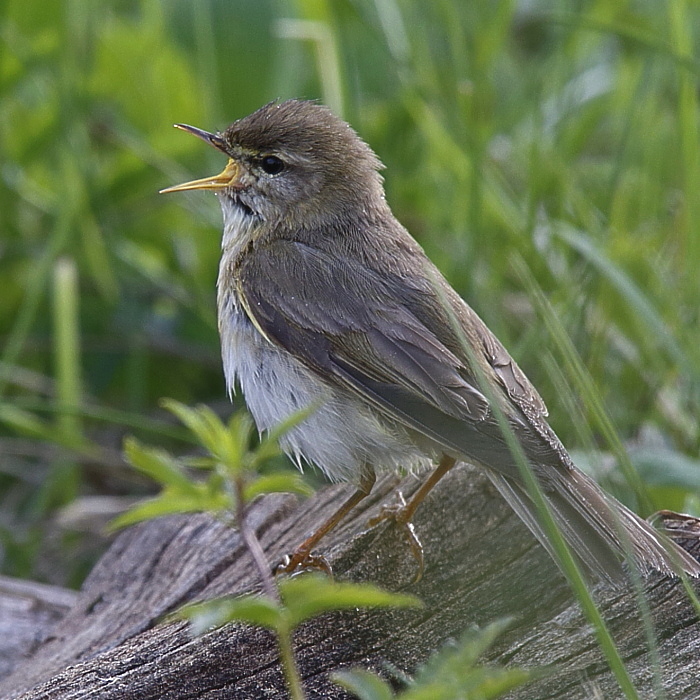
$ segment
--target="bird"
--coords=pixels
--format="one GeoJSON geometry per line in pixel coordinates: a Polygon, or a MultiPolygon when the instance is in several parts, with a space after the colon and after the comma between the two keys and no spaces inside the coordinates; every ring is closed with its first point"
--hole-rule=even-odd
{"type": "MultiPolygon", "coordinates": [[[[311,405],[313,410],[281,437],[281,447],[298,465],[315,464],[331,481],[354,483],[355,492],[291,553],[282,568],[287,571],[319,564],[314,548],[371,490],[378,474],[399,470],[419,472],[435,467],[407,504],[393,510],[395,520],[410,529],[414,512],[435,484],[458,462],[477,464],[556,561],[555,549],[515,452],[523,456],[569,549],[587,577],[615,584],[628,579],[628,565],[669,575],[700,575],[700,564],[580,472],[547,421],[548,411],[536,389],[489,328],[458,294],[392,212],[385,196],[381,160],[350,125],[317,101],[291,99],[272,102],[216,133],[183,124],[174,125],[208,143],[229,158],[221,174],[165,188],[162,193],[209,189],[218,197],[224,218],[217,286],[218,324],[226,385],[232,396],[238,384],[259,431],[268,431],[311,405]],[[506,433],[518,442],[514,451],[506,433]]],[[[422,573],[422,550],[416,536],[414,546],[422,573]]]]}

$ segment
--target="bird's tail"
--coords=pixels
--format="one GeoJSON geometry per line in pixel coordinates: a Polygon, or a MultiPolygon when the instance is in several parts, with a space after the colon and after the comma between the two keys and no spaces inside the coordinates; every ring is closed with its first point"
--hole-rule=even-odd
{"type": "MultiPolygon", "coordinates": [[[[678,575],[682,571],[691,576],[700,576],[700,563],[690,555],[612,497],[606,495],[594,481],[575,468],[559,472],[557,482],[547,485],[543,492],[555,521],[572,552],[588,573],[614,584],[624,581],[626,576],[622,561],[630,560],[643,572],[654,569],[668,575],[678,575]]],[[[500,474],[487,470],[488,476],[509,504],[553,557],[557,561],[553,548],[542,526],[535,505],[522,485],[500,474]]]]}

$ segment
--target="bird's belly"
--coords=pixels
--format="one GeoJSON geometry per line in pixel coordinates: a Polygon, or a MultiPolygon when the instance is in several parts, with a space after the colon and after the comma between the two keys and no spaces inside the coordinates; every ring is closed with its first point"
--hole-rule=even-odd
{"type": "Polygon", "coordinates": [[[242,310],[233,302],[220,308],[220,328],[224,370],[229,391],[233,393],[236,379],[240,385],[248,407],[260,431],[272,428],[302,409],[312,406],[316,407],[304,421],[289,431],[281,440],[281,447],[301,466],[301,460],[317,465],[331,480],[359,482],[363,465],[370,464],[378,471],[389,469],[415,470],[430,464],[433,457],[417,447],[407,430],[382,418],[351,392],[333,387],[323,381],[288,353],[275,347],[259,333],[242,310]]]}

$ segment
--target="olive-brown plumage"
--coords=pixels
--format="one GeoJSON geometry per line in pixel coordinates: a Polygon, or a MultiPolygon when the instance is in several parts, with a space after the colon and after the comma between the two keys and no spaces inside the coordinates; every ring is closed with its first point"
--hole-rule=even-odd
{"type": "MultiPolygon", "coordinates": [[[[411,236],[394,217],[384,198],[379,159],[349,126],[319,104],[295,100],[269,104],[216,135],[182,126],[230,156],[223,174],[168,189],[213,189],[219,196],[225,219],[218,287],[219,324],[225,373],[230,391],[238,380],[258,427],[264,431],[311,403],[318,408],[286,436],[284,446],[293,458],[315,464],[332,479],[352,481],[361,487],[344,512],[370,490],[376,470],[422,468],[440,459],[442,474],[458,459],[482,465],[495,485],[544,545],[552,551],[489,400],[496,400],[537,477],[553,514],[573,552],[588,571],[613,582],[623,576],[621,560],[627,549],[638,566],[700,575],[700,565],[685,552],[664,540],[646,523],[605,493],[576,467],[546,421],[547,412],[542,399],[508,353],[468,305],[455,292],[411,236]]],[[[296,564],[306,556],[319,537],[312,537],[298,552],[296,564]]]]}

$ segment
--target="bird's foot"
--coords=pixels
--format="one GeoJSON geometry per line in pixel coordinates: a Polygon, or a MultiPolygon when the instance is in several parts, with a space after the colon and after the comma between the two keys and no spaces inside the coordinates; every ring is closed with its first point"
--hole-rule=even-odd
{"type": "Polygon", "coordinates": [[[273,572],[275,576],[285,574],[290,575],[311,569],[317,571],[321,571],[331,578],[333,577],[332,569],[326,558],[322,555],[317,555],[313,554],[305,548],[300,547],[290,555],[286,555],[279,564],[274,567],[273,572]]]}
{"type": "Polygon", "coordinates": [[[424,572],[424,549],[417,535],[413,524],[410,519],[415,509],[410,507],[406,502],[402,493],[398,492],[399,503],[397,504],[383,506],[379,514],[368,521],[368,526],[373,527],[386,520],[393,520],[401,529],[407,540],[414,558],[417,564],[417,570],[413,580],[414,585],[420,581],[424,572]]]}

